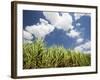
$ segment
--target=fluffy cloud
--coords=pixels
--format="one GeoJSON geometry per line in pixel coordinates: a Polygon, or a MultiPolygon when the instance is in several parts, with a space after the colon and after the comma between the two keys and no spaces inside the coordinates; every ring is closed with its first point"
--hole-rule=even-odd
{"type": "Polygon", "coordinates": [[[68,35],[70,37],[75,38],[80,36],[80,32],[77,31],[72,29],[69,33],[66,33],[66,35],[68,35]]]}
{"type": "MultiPolygon", "coordinates": [[[[77,31],[73,28],[75,28],[72,24],[73,20],[72,22],[72,16],[68,13],[60,13],[60,14],[57,12],[43,12],[44,17],[45,15],[46,20],[42,18],[41,17],[39,21],[36,25],[26,26],[25,30],[30,33],[30,34],[35,36],[36,38],[40,38],[44,39],[46,35],[47,35],[54,31],[55,28],[64,30],[65,32],[66,30],[66,35],[73,38],[77,38],[76,40],[77,40],[77,43],[80,43],[84,40],[80,39],[77,39],[79,38],[80,38],[80,32],[77,31]],[[51,23],[48,23],[49,22],[51,23]]],[[[32,36],[28,37],[30,36],[27,37],[26,35],[30,35],[27,33],[28,34],[23,33],[26,34],[23,36],[27,39],[24,41],[28,40],[29,37],[31,40],[32,36]]],[[[80,15],[75,15],[77,17],[80,15]]],[[[79,24],[81,23],[77,24],[77,25],[81,25],[79,24]]]]}
{"type": "Polygon", "coordinates": [[[31,33],[28,32],[24,30],[23,33],[23,37],[24,43],[28,43],[26,42],[30,43],[33,38],[34,38],[31,33]]]}
{"type": "Polygon", "coordinates": [[[44,39],[46,35],[47,35],[53,31],[54,30],[54,26],[53,26],[49,24],[48,23],[47,21],[41,18],[40,19],[40,23],[35,24],[37,25],[28,26],[25,28],[26,30],[27,31],[34,35],[36,38],[40,38],[44,39]]]}
{"type": "Polygon", "coordinates": [[[32,34],[24,30],[23,33],[23,38],[29,40],[33,39],[33,38],[32,34]]]}
{"type": "Polygon", "coordinates": [[[75,47],[74,49],[80,51],[87,53],[88,53],[92,52],[90,51],[91,49],[91,42],[89,41],[87,42],[85,42],[85,43],[75,47]]]}
{"type": "Polygon", "coordinates": [[[59,15],[58,12],[43,12],[43,14],[48,21],[50,21],[50,22],[53,26],[55,23],[55,21],[56,23],[59,15]]]}
{"type": "Polygon", "coordinates": [[[40,18],[40,23],[48,24],[48,21],[44,20],[45,19],[40,18]]]}
{"type": "MultiPolygon", "coordinates": [[[[66,30],[66,35],[73,38],[78,38],[77,41],[79,43],[80,43],[84,40],[82,39],[80,39],[80,32],[79,32],[73,29],[75,28],[72,24],[73,20],[72,22],[72,16],[68,13],[60,13],[60,14],[56,12],[55,13],[49,12],[43,12],[44,15],[47,20],[53,25],[54,25],[55,28],[64,30],[65,32],[66,30]],[[68,31],[69,30],[71,31],[68,31]]],[[[76,14],[78,15],[75,14],[76,17],[79,17],[79,15],[82,16],[82,14],[76,14]]],[[[78,26],[80,26],[80,23],[75,24],[78,26]]]]}
{"type": "Polygon", "coordinates": [[[83,41],[84,39],[83,38],[79,38],[75,41],[78,43],[84,42],[83,41]]]}
{"type": "Polygon", "coordinates": [[[81,24],[80,23],[76,23],[76,26],[81,26],[81,24]]]}
{"type": "Polygon", "coordinates": [[[60,13],[60,14],[56,12],[51,13],[53,12],[43,12],[44,15],[47,20],[53,25],[54,25],[55,28],[64,30],[65,32],[66,30],[66,35],[68,35],[70,37],[74,38],[79,37],[80,34],[81,33],[73,29],[74,27],[72,24],[73,20],[72,22],[72,16],[68,13],[60,13]],[[70,32],[67,31],[70,30],[70,32]]]}
{"type": "Polygon", "coordinates": [[[62,30],[68,31],[68,30],[73,28],[72,23],[72,16],[68,13],[63,13],[59,14],[58,12],[43,12],[43,14],[48,21],[57,28],[60,29],[64,29],[62,30]]]}
{"type": "Polygon", "coordinates": [[[83,16],[90,16],[90,14],[86,13],[74,13],[75,20],[77,20],[81,18],[83,16]]]}

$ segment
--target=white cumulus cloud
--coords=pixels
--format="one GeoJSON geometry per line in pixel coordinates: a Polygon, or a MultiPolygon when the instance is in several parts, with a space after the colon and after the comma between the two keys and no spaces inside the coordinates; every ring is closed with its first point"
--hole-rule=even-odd
{"type": "MultiPolygon", "coordinates": [[[[75,30],[74,28],[76,28],[72,25],[73,19],[72,21],[72,16],[68,13],[60,13],[60,14],[57,12],[43,12],[44,17],[45,15],[46,20],[42,18],[40,18],[39,22],[37,24],[29,26],[26,26],[25,30],[31,34],[33,34],[36,38],[40,38],[44,39],[46,35],[47,35],[54,31],[55,28],[64,30],[65,32],[66,30],[66,35],[73,38],[79,38],[80,34],[80,32],[75,30]]],[[[82,42],[82,39],[77,39],[77,42],[80,42],[78,43],[82,42]]],[[[76,24],[80,26],[80,23],[76,24]]],[[[75,15],[76,17],[80,15],[75,15]]]]}
{"type": "Polygon", "coordinates": [[[30,41],[34,38],[31,33],[27,32],[28,31],[23,30],[23,39],[24,43],[31,43],[33,41],[30,41]]]}
{"type": "Polygon", "coordinates": [[[23,38],[28,40],[32,40],[33,38],[32,34],[24,30],[23,33],[23,38]]]}
{"type": "Polygon", "coordinates": [[[46,24],[48,24],[48,21],[44,20],[45,19],[40,18],[40,22],[46,24]]]}
{"type": "Polygon", "coordinates": [[[53,26],[49,24],[48,23],[47,21],[41,18],[40,19],[40,23],[35,24],[37,25],[28,26],[25,28],[26,30],[27,31],[34,35],[36,38],[40,38],[44,39],[46,35],[47,35],[53,31],[54,30],[54,26],[53,26]]]}
{"type": "Polygon", "coordinates": [[[70,37],[75,38],[80,36],[80,32],[77,31],[72,29],[69,33],[65,33],[70,37]]]}
{"type": "Polygon", "coordinates": [[[91,51],[90,52],[91,48],[91,43],[92,42],[89,41],[85,42],[85,43],[75,47],[74,49],[80,51],[87,53],[90,53],[91,51]]]}
{"type": "Polygon", "coordinates": [[[62,30],[68,31],[68,30],[73,28],[72,23],[72,16],[68,13],[61,13],[61,15],[57,12],[43,12],[43,14],[48,21],[57,28],[60,29],[64,29],[62,30]]]}
{"type": "Polygon", "coordinates": [[[79,38],[75,41],[78,43],[84,42],[83,41],[84,39],[83,38],[79,38]]]}

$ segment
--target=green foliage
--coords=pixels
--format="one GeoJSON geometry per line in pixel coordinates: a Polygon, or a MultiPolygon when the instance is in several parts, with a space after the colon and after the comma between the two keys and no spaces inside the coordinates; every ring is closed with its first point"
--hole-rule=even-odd
{"type": "Polygon", "coordinates": [[[55,45],[51,47],[47,48],[45,42],[42,41],[44,40],[38,39],[36,40],[32,43],[24,43],[23,46],[23,67],[24,69],[41,68],[47,68],[62,67],[72,67],[83,66],[87,66],[91,65],[91,55],[89,54],[87,54],[79,52],[73,50],[73,51],[69,49],[66,49],[62,46],[55,46],[55,45]]]}

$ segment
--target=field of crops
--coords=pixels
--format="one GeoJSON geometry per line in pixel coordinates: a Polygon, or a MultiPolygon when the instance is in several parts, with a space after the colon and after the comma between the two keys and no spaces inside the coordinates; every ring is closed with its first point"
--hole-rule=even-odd
{"type": "Polygon", "coordinates": [[[46,43],[44,42],[42,41],[44,40],[38,39],[36,40],[32,43],[24,43],[23,46],[23,69],[29,69],[44,68],[48,68],[63,67],[70,67],[85,66],[90,66],[91,64],[91,56],[90,54],[86,54],[76,51],[64,48],[63,46],[58,46],[54,45],[51,47],[47,47],[46,43]]]}

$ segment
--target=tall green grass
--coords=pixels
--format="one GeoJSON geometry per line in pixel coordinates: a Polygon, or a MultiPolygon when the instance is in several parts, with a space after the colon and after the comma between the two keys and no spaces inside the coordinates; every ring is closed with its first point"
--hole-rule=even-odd
{"type": "Polygon", "coordinates": [[[33,69],[40,68],[47,68],[62,67],[70,67],[83,66],[87,66],[91,65],[91,56],[90,54],[86,54],[76,51],[64,48],[63,46],[59,46],[53,45],[54,46],[47,48],[49,47],[45,47],[47,46],[43,40],[39,39],[36,40],[32,43],[24,43],[23,46],[23,69],[31,69],[35,68],[33,69]]]}

